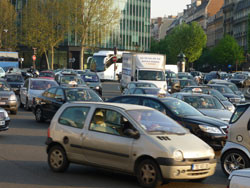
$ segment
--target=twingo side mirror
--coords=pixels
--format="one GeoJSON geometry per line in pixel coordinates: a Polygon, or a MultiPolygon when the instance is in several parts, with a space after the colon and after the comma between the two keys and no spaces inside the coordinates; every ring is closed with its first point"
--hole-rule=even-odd
{"type": "Polygon", "coordinates": [[[129,137],[131,138],[138,139],[140,136],[139,132],[135,130],[130,129],[126,129],[125,131],[124,129],[124,134],[129,137]]]}

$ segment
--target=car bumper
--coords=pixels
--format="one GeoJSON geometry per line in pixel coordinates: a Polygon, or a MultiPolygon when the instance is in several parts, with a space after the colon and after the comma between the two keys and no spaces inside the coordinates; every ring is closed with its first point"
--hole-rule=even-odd
{"type": "Polygon", "coordinates": [[[8,111],[11,110],[12,111],[13,110],[17,110],[18,108],[18,106],[17,101],[1,101],[0,103],[0,107],[1,107],[8,111]]]}
{"type": "Polygon", "coordinates": [[[198,179],[205,178],[211,176],[215,173],[216,167],[216,160],[214,159],[204,163],[205,162],[196,163],[198,162],[187,164],[185,164],[185,161],[183,165],[180,164],[171,166],[160,165],[161,172],[164,179],[198,179]],[[195,164],[201,164],[206,165],[206,169],[192,170],[192,166],[195,164]]]}
{"type": "Polygon", "coordinates": [[[10,119],[9,118],[6,120],[0,120],[0,121],[4,121],[6,123],[4,125],[0,125],[0,131],[5,131],[9,129],[8,124],[9,126],[10,119]]]}

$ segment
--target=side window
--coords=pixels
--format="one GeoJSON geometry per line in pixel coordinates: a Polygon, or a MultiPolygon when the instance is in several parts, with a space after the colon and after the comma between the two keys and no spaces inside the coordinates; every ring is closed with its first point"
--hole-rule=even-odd
{"type": "Polygon", "coordinates": [[[26,80],[24,84],[24,87],[27,88],[28,88],[29,82],[29,80],[26,80]]]}
{"type": "Polygon", "coordinates": [[[54,98],[55,96],[56,88],[52,88],[48,90],[47,93],[46,97],[50,98],[54,98]]]}
{"type": "Polygon", "coordinates": [[[230,123],[235,123],[242,115],[248,108],[248,106],[238,106],[233,114],[231,118],[230,123]]]}
{"type": "Polygon", "coordinates": [[[94,114],[90,125],[90,130],[105,133],[120,136],[124,136],[124,129],[129,125],[125,125],[125,123],[129,123],[127,119],[125,118],[119,113],[115,111],[107,109],[97,109],[94,114]]]}
{"type": "Polygon", "coordinates": [[[59,122],[60,124],[76,128],[82,129],[84,125],[84,123],[89,111],[89,108],[87,107],[68,107],[70,108],[66,108],[59,118],[59,122]]]}
{"type": "Polygon", "coordinates": [[[142,103],[143,107],[144,106],[150,107],[156,109],[161,112],[165,114],[166,114],[166,111],[163,105],[160,103],[156,101],[149,99],[144,99],[142,103]]]}
{"type": "Polygon", "coordinates": [[[138,104],[139,106],[139,98],[135,97],[126,97],[121,99],[121,103],[130,104],[138,104]]]}
{"type": "Polygon", "coordinates": [[[59,88],[59,90],[58,88],[55,95],[55,99],[56,98],[59,99],[57,98],[64,99],[65,99],[63,90],[59,88]]]}
{"type": "Polygon", "coordinates": [[[133,88],[131,88],[131,90],[130,88],[126,94],[133,94],[135,89],[133,88]]]}
{"type": "Polygon", "coordinates": [[[135,89],[134,94],[143,94],[143,93],[142,89],[135,89]]]}

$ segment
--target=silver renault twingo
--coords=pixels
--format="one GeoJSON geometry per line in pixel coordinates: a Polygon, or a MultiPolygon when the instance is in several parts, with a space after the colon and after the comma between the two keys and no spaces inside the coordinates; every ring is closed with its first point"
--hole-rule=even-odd
{"type": "Polygon", "coordinates": [[[51,169],[56,172],[64,172],[68,167],[70,162],[101,167],[114,170],[125,172],[136,176],[139,182],[142,187],[155,187],[166,179],[192,179],[201,180],[214,174],[216,166],[216,161],[213,149],[197,137],[189,132],[173,120],[162,113],[151,108],[143,106],[113,103],[75,102],[64,104],[58,111],[51,122],[48,132],[47,144],[48,162],[51,169]]]}

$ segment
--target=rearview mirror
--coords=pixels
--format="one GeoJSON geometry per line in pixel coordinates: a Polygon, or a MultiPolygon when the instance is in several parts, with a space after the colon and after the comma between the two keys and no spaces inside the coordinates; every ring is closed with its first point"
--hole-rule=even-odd
{"type": "Polygon", "coordinates": [[[140,136],[139,132],[135,130],[130,129],[126,129],[124,132],[125,135],[131,138],[138,139],[140,136]]]}

